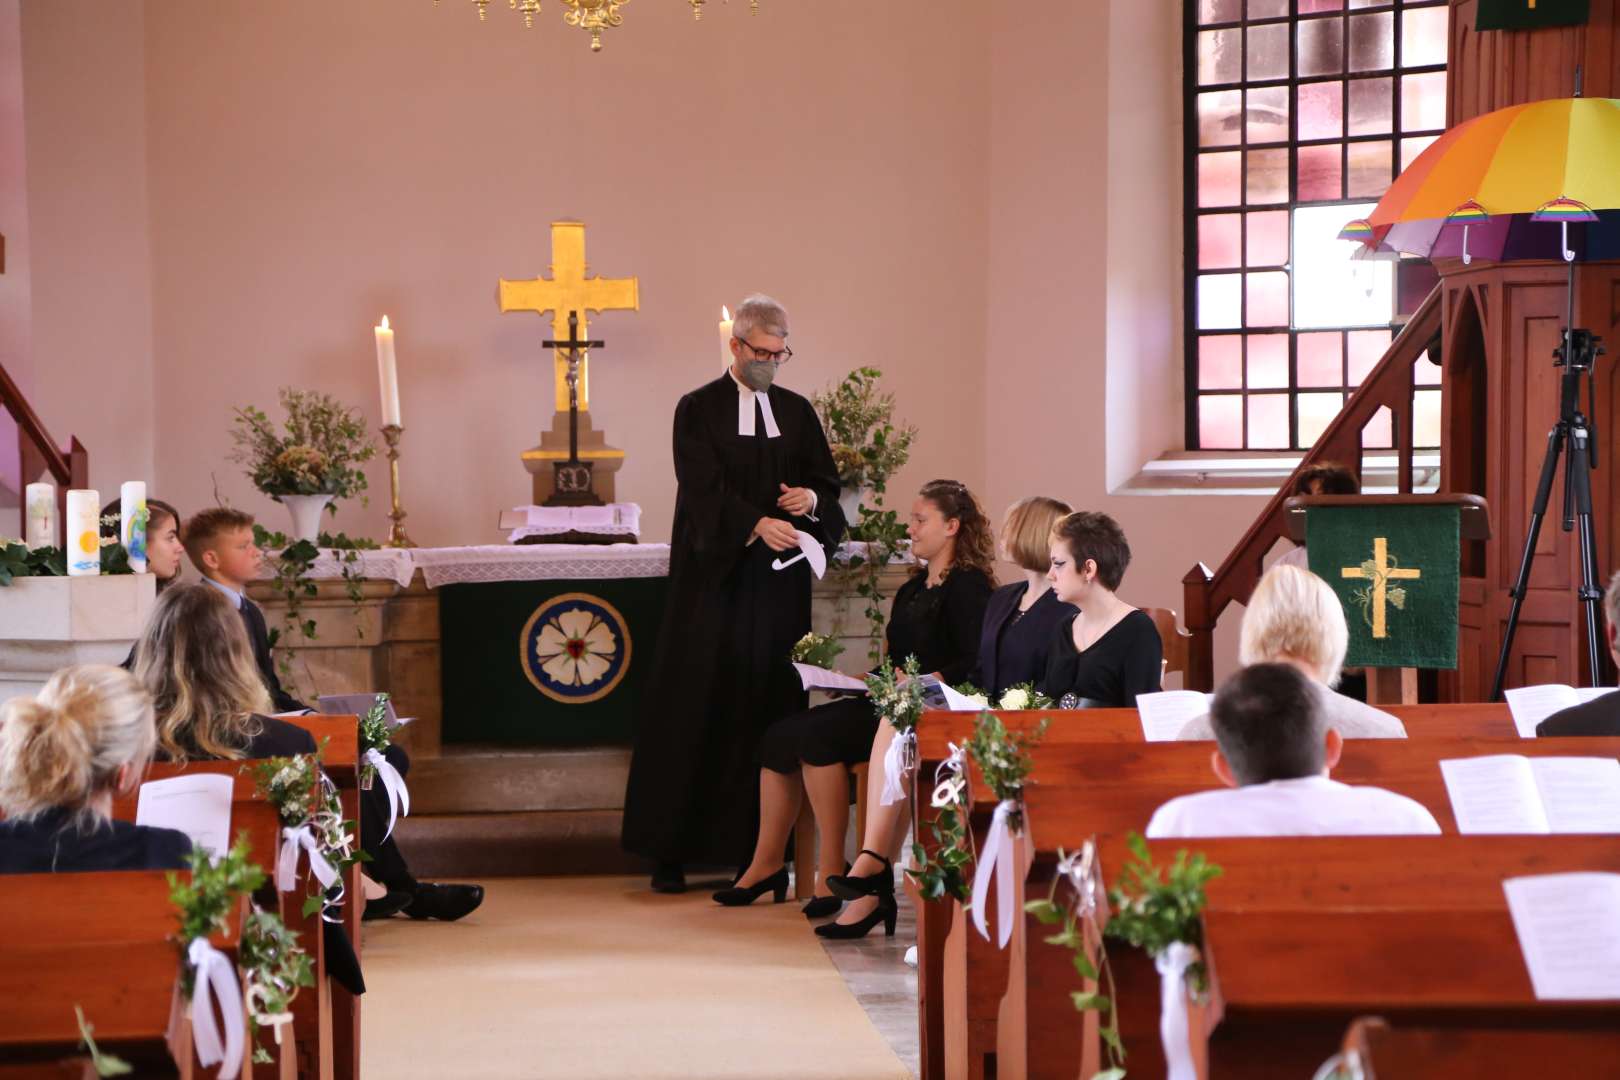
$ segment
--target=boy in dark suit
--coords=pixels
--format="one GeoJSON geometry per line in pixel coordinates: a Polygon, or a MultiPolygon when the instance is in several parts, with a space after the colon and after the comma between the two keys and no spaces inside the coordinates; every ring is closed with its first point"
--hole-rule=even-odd
{"type": "MultiPolygon", "coordinates": [[[[1535,730],[1538,736],[1620,735],[1620,691],[1616,691],[1557,712],[1540,722],[1535,730]]],[[[1608,586],[1604,598],[1606,630],[1610,652],[1616,663],[1620,665],[1620,571],[1616,571],[1608,586]]],[[[1593,673],[1594,683],[1599,676],[1593,673]]]]}

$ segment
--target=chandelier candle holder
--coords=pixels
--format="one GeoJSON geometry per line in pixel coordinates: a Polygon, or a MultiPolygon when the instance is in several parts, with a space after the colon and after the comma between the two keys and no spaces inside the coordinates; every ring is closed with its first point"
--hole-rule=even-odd
{"type": "Polygon", "coordinates": [[[406,531],[403,522],[407,515],[401,504],[399,469],[399,442],[404,428],[397,424],[388,424],[381,429],[386,443],[389,468],[391,507],[389,516],[392,523],[385,547],[405,549],[417,547],[406,531]]]}
{"type": "MultiPolygon", "coordinates": [[[[590,51],[599,53],[602,48],[601,36],[604,30],[620,26],[624,20],[619,10],[631,0],[558,0],[564,9],[563,17],[566,24],[586,31],[591,35],[590,51]]],[[[508,6],[523,17],[525,29],[532,29],[541,10],[541,0],[508,0],[508,6]]],[[[488,21],[488,8],[492,0],[472,0],[481,23],[488,21]]],[[[689,0],[695,21],[702,21],[705,0],[689,0]]],[[[749,0],[750,13],[758,16],[761,0],[749,0]]],[[[433,0],[436,7],[440,0],[433,0]]]]}

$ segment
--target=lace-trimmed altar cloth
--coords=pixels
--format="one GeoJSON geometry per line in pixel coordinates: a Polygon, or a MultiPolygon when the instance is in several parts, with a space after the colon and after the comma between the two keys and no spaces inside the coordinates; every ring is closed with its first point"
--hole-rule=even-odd
{"type": "Polygon", "coordinates": [[[668,576],[670,547],[661,543],[593,545],[548,544],[519,546],[505,545],[418,549],[412,553],[428,587],[467,583],[539,580],[646,578],[668,576]]]}

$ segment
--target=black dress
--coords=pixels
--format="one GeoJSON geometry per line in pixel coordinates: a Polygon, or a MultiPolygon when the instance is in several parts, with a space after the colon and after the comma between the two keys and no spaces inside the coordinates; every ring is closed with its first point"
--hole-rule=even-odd
{"type": "Polygon", "coordinates": [[[1071,694],[1090,707],[1135,707],[1137,695],[1161,690],[1162,642],[1152,618],[1140,610],[1132,610],[1081,654],[1074,646],[1072,630],[1076,614],[1063,619],[1051,644],[1042,692],[1058,703],[1071,694]]]}
{"type": "Polygon", "coordinates": [[[1007,688],[1026,683],[1039,687],[1043,681],[1053,639],[1060,623],[1077,613],[1074,607],[1058,600],[1051,589],[1046,589],[1027,611],[1020,613],[1018,609],[1028,589],[1027,581],[1000,587],[992,594],[986,607],[979,646],[977,667],[972,678],[973,684],[985,690],[994,703],[1007,688]]]}
{"type": "MultiPolygon", "coordinates": [[[[928,588],[926,574],[918,573],[902,585],[893,598],[886,634],[886,662],[900,667],[908,656],[916,656],[921,674],[938,672],[946,683],[957,684],[966,679],[973,668],[974,652],[993,585],[981,570],[951,570],[937,587],[928,588]]],[[[826,703],[788,716],[771,726],[761,743],[761,766],[780,773],[793,773],[803,765],[851,764],[868,761],[879,720],[868,698],[861,696],[826,703]]]]}
{"type": "Polygon", "coordinates": [[[0,874],[173,869],[185,869],[192,846],[191,838],[178,830],[137,825],[125,821],[107,820],[85,828],[76,826],[68,809],[52,808],[28,821],[0,820],[0,874]]]}
{"type": "Polygon", "coordinates": [[[779,556],[751,534],[761,517],[789,518],[776,505],[783,484],[816,492],[815,516],[792,517],[791,524],[831,549],[844,534],[836,466],[811,402],[778,385],[766,393],[780,435],[771,438],[756,398],[754,436],[738,434],[738,383],[724,374],[680,399],[673,419],[673,458],[678,483],[665,614],[637,725],[624,809],[622,844],[626,850],[662,862],[739,864],[748,860],[757,830],[758,798],[757,758],[760,738],[771,722],[805,707],[806,696],[791,664],[791,648],[810,628],[811,572],[805,560],[778,572],[771,565],[779,556]]]}

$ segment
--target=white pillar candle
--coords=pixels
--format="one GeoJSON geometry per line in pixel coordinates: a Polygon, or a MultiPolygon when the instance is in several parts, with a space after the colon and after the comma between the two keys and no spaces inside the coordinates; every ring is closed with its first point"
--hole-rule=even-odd
{"type": "Polygon", "coordinates": [[[66,516],[65,523],[67,568],[69,576],[95,576],[101,573],[100,542],[100,495],[96,490],[68,490],[66,498],[66,516]]]}
{"type": "Polygon", "coordinates": [[[25,544],[31,548],[54,547],[59,545],[57,524],[58,512],[56,487],[49,483],[31,483],[26,486],[25,507],[25,544]]]}
{"type": "Polygon", "coordinates": [[[388,318],[385,314],[380,325],[374,328],[378,360],[383,422],[384,426],[401,426],[400,403],[394,345],[394,331],[390,329],[388,318]]]}
{"type": "Polygon", "coordinates": [[[130,481],[122,483],[120,491],[120,540],[128,553],[130,567],[136,573],[145,573],[147,569],[147,538],[148,514],[145,482],[130,481]]]}
{"type": "Polygon", "coordinates": [[[733,329],[734,321],[730,315],[729,311],[723,304],[722,311],[722,318],[718,325],[720,345],[723,369],[729,369],[733,363],[733,356],[730,345],[733,335],[733,329]]]}

